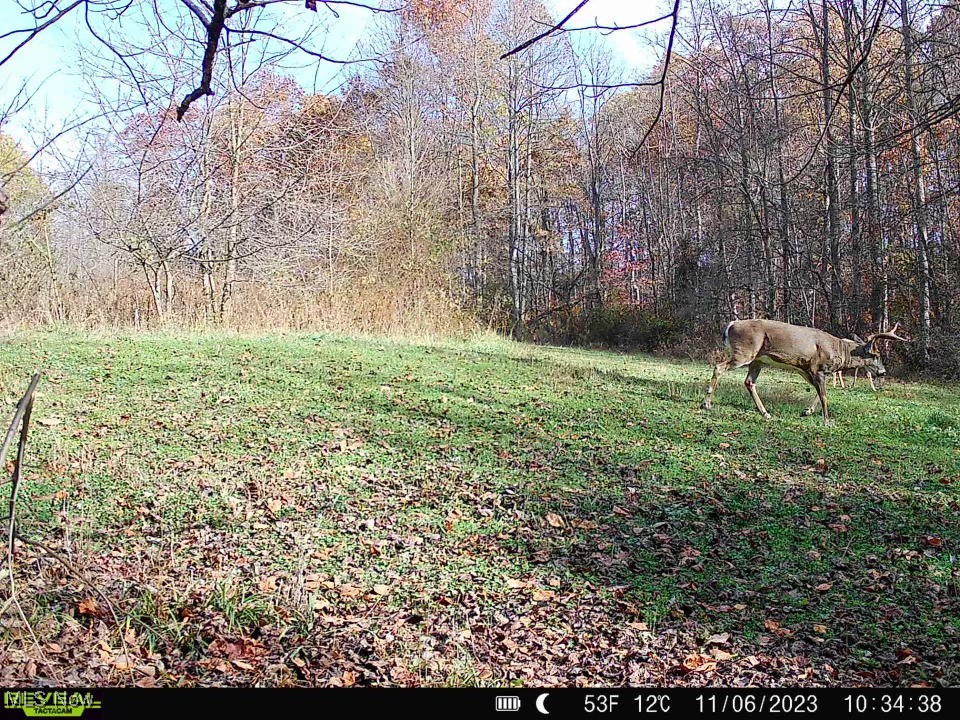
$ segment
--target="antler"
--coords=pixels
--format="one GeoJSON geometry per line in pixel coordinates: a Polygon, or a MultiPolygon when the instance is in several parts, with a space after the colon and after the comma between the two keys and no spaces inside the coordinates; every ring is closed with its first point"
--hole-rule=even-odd
{"type": "Polygon", "coordinates": [[[868,344],[872,344],[878,340],[896,340],[904,342],[910,342],[910,340],[895,334],[899,326],[899,321],[889,330],[876,333],[868,336],[867,341],[868,344]]]}

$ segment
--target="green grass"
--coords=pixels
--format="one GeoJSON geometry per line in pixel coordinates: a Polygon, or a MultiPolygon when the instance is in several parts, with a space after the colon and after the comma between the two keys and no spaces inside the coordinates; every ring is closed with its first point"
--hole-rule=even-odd
{"type": "MultiPolygon", "coordinates": [[[[711,413],[698,409],[710,367],[649,357],[526,346],[494,339],[426,344],[335,336],[103,335],[35,332],[9,335],[0,344],[0,394],[10,412],[34,367],[45,371],[35,410],[21,504],[23,533],[64,549],[112,600],[134,662],[114,663],[89,641],[91,630],[114,622],[78,612],[77,603],[91,591],[28,547],[17,573],[37,592],[30,619],[46,641],[76,645],[73,657],[47,656],[53,676],[86,665],[85,646],[101,660],[79,678],[193,684],[265,683],[400,684],[727,684],[740,674],[755,685],[959,683],[960,397],[955,386],[890,382],[876,395],[862,382],[854,389],[829,391],[834,425],[799,416],[813,394],[798,378],[775,370],[762,374],[757,387],[773,419],[758,416],[742,387],[742,370],[725,376],[711,413]],[[710,658],[706,668],[690,672],[694,653],[710,658]]],[[[3,627],[10,665],[36,656],[16,622],[3,627]]],[[[108,647],[120,653],[120,630],[109,627],[108,647]]]]}

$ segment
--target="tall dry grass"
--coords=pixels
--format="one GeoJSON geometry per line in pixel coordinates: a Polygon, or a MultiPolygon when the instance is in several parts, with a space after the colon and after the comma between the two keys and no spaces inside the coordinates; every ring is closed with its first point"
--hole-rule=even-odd
{"type": "Polygon", "coordinates": [[[393,286],[368,282],[357,283],[332,291],[305,285],[273,285],[257,283],[237,283],[222,319],[209,311],[200,282],[190,279],[179,283],[170,310],[159,316],[145,283],[128,278],[115,283],[108,280],[69,281],[57,283],[37,283],[12,295],[0,286],[0,326],[11,328],[64,326],[86,329],[224,329],[242,331],[330,331],[364,335],[464,337],[473,335],[481,326],[441,285],[393,286]]]}

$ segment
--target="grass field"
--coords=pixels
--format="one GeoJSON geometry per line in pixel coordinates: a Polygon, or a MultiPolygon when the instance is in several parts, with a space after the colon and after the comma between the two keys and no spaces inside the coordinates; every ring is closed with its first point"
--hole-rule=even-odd
{"type": "Polygon", "coordinates": [[[34,545],[18,545],[14,579],[23,618],[11,602],[7,563],[0,564],[0,681],[28,684],[36,675],[73,683],[204,684],[703,685],[960,684],[960,394],[956,386],[889,382],[876,397],[866,383],[830,393],[833,426],[800,415],[813,393],[800,379],[774,370],[761,375],[758,388],[773,418],[758,416],[742,387],[744,370],[726,375],[711,413],[698,409],[710,367],[643,356],[531,347],[494,339],[431,344],[325,336],[107,335],[8,333],[0,342],[0,396],[8,417],[35,367],[46,370],[37,400],[20,501],[21,530],[66,557],[106,599],[34,545]]]}

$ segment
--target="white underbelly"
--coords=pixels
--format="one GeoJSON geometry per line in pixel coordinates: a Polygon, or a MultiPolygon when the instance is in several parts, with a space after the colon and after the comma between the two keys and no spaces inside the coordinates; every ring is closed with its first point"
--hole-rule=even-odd
{"type": "Polygon", "coordinates": [[[800,369],[794,366],[779,362],[767,356],[762,356],[764,357],[757,358],[760,363],[766,366],[773,367],[792,372],[803,373],[800,369]]]}

